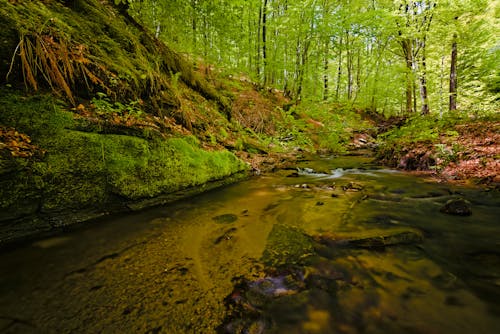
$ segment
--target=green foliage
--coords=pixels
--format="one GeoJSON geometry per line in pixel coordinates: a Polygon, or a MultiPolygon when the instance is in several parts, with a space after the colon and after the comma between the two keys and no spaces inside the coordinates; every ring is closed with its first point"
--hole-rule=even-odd
{"type": "Polygon", "coordinates": [[[98,92],[96,97],[92,98],[91,102],[96,109],[97,113],[105,114],[108,113],[116,113],[120,115],[132,115],[136,117],[139,117],[143,115],[143,111],[140,107],[140,100],[132,101],[126,104],[117,101],[113,103],[106,93],[98,92]]]}
{"type": "Polygon", "coordinates": [[[296,143],[300,145],[307,145],[311,146],[315,145],[317,149],[321,149],[339,153],[346,151],[346,147],[350,142],[352,133],[356,131],[365,131],[370,130],[370,125],[366,122],[362,120],[360,115],[351,108],[347,106],[334,105],[327,102],[320,103],[312,101],[305,101],[300,104],[292,108],[287,116],[285,125],[297,131],[290,133],[290,137],[297,138],[296,143]],[[290,115],[300,115],[300,118],[297,119],[290,115]]]}
{"type": "Polygon", "coordinates": [[[455,143],[450,147],[444,144],[435,144],[434,146],[436,150],[436,158],[440,159],[440,161],[436,168],[441,168],[447,166],[449,163],[458,161],[459,155],[464,149],[460,144],[455,143]]]}
{"type": "Polygon", "coordinates": [[[456,131],[451,129],[455,125],[467,121],[467,116],[455,113],[446,113],[441,117],[433,114],[425,116],[418,115],[411,118],[408,118],[403,126],[393,129],[379,136],[379,144],[384,145],[407,144],[421,142],[433,143],[438,141],[440,135],[445,134],[449,136],[455,136],[457,135],[456,131]]]}
{"type": "Polygon", "coordinates": [[[400,1],[380,1],[362,0],[337,2],[331,1],[267,1],[266,14],[266,56],[264,61],[263,12],[263,0],[231,1],[164,1],[145,0],[131,2],[131,12],[171,45],[183,52],[191,53],[195,62],[202,57],[204,62],[216,64],[221,74],[238,73],[239,77],[266,86],[276,87],[296,100],[310,98],[354,105],[389,115],[406,113],[406,89],[411,88],[412,102],[417,112],[421,110],[423,102],[419,94],[421,79],[425,77],[428,105],[431,112],[448,110],[448,92],[451,46],[455,35],[458,41],[458,109],[479,114],[487,110],[499,110],[498,80],[499,56],[498,40],[494,34],[498,29],[498,7],[484,0],[404,1],[412,9],[406,12],[400,1]],[[406,63],[402,46],[403,40],[411,41],[411,66],[406,63]]]}
{"type": "Polygon", "coordinates": [[[305,132],[307,128],[307,124],[305,120],[299,118],[295,118],[293,110],[286,112],[282,112],[281,119],[277,123],[277,127],[278,139],[281,145],[288,147],[293,147],[295,146],[312,148],[312,142],[309,135],[305,132]]]}

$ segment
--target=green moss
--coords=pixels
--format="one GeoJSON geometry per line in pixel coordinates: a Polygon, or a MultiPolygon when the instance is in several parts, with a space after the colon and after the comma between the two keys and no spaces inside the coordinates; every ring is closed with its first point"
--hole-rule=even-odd
{"type": "Polygon", "coordinates": [[[289,226],[276,224],[278,225],[274,225],[268,237],[266,247],[262,256],[262,260],[266,265],[274,267],[287,266],[302,264],[314,254],[314,242],[311,237],[310,237],[300,230],[289,226]]]}
{"type": "Polygon", "coordinates": [[[19,92],[3,89],[1,102],[0,124],[12,127],[29,135],[35,145],[46,151],[45,155],[36,159],[13,159],[7,156],[0,159],[0,209],[10,214],[0,216],[0,220],[32,214],[39,210],[47,212],[74,210],[85,208],[104,208],[117,197],[127,201],[149,198],[225,178],[240,171],[246,170],[247,166],[228,151],[209,152],[200,148],[198,139],[192,136],[167,139],[147,139],[128,135],[106,134],[77,131],[71,113],[63,110],[58,101],[50,96],[40,96],[22,97],[19,92]]]}
{"type": "MultiPolygon", "coordinates": [[[[38,85],[52,88],[55,94],[59,94],[63,91],[66,98],[73,103],[79,98],[90,99],[99,91],[103,91],[114,100],[125,102],[131,100],[143,99],[157,113],[162,106],[169,105],[177,108],[181,105],[173,92],[177,79],[206,98],[216,102],[224,114],[229,118],[230,102],[223,96],[202,76],[194,71],[191,63],[162,43],[131,17],[120,13],[112,1],[82,0],[68,1],[24,1],[13,4],[6,0],[0,0],[0,46],[4,46],[0,52],[0,84],[4,80],[19,41],[28,48],[48,36],[58,46],[41,51],[35,47],[30,51],[36,56],[28,60],[29,66],[34,69],[34,78],[38,85]],[[47,80],[55,68],[44,66],[49,62],[43,61],[35,65],[35,59],[49,59],[49,55],[60,60],[59,71],[63,74],[56,82],[47,80]]],[[[14,57],[14,66],[9,81],[15,84],[23,82],[20,57],[14,57]]]]}
{"type": "Polygon", "coordinates": [[[44,202],[43,207],[50,210],[60,207],[95,206],[106,202],[111,194],[117,195],[132,200],[156,196],[226,177],[246,168],[234,155],[228,152],[205,152],[188,140],[177,138],[164,141],[152,141],[124,135],[107,135],[66,130],[62,135],[55,139],[51,144],[45,168],[42,172],[45,183],[44,202]]]}
{"type": "Polygon", "coordinates": [[[111,149],[105,157],[110,178],[109,182],[115,193],[133,199],[156,196],[162,193],[171,192],[226,177],[239,171],[245,170],[246,166],[231,153],[226,151],[214,152],[208,152],[201,149],[189,139],[175,138],[164,141],[158,141],[150,143],[138,138],[125,137],[120,139],[116,138],[112,141],[107,141],[105,146],[107,150],[111,149]]]}
{"type": "Polygon", "coordinates": [[[30,215],[36,212],[39,208],[41,196],[36,180],[30,171],[24,168],[25,163],[24,159],[16,159],[21,160],[17,166],[19,169],[6,173],[0,173],[0,221],[14,219],[24,216],[30,215]]]}
{"type": "Polygon", "coordinates": [[[65,128],[71,128],[74,123],[72,113],[63,110],[61,102],[53,97],[48,95],[25,96],[20,92],[13,89],[0,88],[0,124],[16,128],[17,130],[28,134],[35,142],[41,142],[45,138],[53,136],[65,128]]]}
{"type": "Polygon", "coordinates": [[[44,140],[47,153],[44,161],[36,164],[35,168],[43,183],[43,197],[42,210],[76,209],[91,206],[99,207],[105,204],[108,199],[106,180],[107,178],[105,162],[103,158],[103,148],[101,135],[69,130],[63,130],[56,136],[44,140]]]}

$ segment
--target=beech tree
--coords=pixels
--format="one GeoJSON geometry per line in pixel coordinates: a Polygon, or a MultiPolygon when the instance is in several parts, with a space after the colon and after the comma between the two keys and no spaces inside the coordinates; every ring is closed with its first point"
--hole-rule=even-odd
{"type": "Polygon", "coordinates": [[[326,100],[388,113],[413,113],[419,110],[423,115],[435,110],[466,108],[473,108],[479,105],[490,109],[498,105],[494,87],[499,77],[498,42],[494,37],[499,27],[495,4],[484,0],[304,0],[198,0],[182,1],[128,0],[130,13],[148,25],[156,35],[177,50],[189,56],[196,64],[213,64],[219,72],[237,73],[264,87],[272,87],[282,90],[283,94],[293,99],[326,100]]]}

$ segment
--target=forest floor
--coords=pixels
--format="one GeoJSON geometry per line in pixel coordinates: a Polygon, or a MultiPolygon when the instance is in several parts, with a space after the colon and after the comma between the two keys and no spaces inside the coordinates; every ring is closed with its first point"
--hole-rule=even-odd
{"type": "MultiPolygon", "coordinates": [[[[496,119],[487,119],[483,120],[468,120],[455,125],[442,127],[438,126],[433,130],[440,134],[434,139],[419,140],[412,138],[403,138],[396,139],[396,146],[388,150],[383,148],[377,152],[381,162],[400,169],[431,176],[442,182],[448,182],[479,185],[497,189],[500,187],[500,122],[496,119]]],[[[403,121],[396,119],[392,123],[398,123],[396,127],[401,128],[403,121]]],[[[421,129],[420,133],[427,129],[421,129]]]]}
{"type": "Polygon", "coordinates": [[[441,138],[441,151],[445,153],[437,160],[438,171],[437,176],[444,181],[465,182],[471,181],[476,183],[492,185],[496,187],[500,186],[500,122],[487,121],[458,125],[454,127],[458,133],[458,137],[454,138],[443,136],[441,138]],[[457,147],[456,152],[452,147],[457,147]]]}

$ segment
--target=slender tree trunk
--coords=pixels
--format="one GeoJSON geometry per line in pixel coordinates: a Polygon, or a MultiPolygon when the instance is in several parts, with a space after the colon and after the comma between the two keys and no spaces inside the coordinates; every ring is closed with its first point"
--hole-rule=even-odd
{"type": "MultiPolygon", "coordinates": [[[[192,38],[192,51],[193,55],[197,55],[197,4],[197,0],[191,0],[191,18],[192,38]]],[[[195,58],[194,63],[195,67],[196,65],[196,57],[193,58],[195,58]]]]}
{"type": "Polygon", "coordinates": [[[340,37],[339,42],[339,50],[338,59],[337,78],[336,93],[335,98],[336,96],[336,101],[338,101],[340,96],[340,91],[342,75],[342,63],[343,59],[342,55],[343,55],[342,51],[343,41],[342,37],[340,37]]]}
{"type": "Polygon", "coordinates": [[[204,16],[203,14],[203,37],[204,45],[203,50],[204,57],[206,61],[208,60],[209,40],[208,29],[209,31],[208,20],[207,22],[206,12],[204,16]]]}
{"type": "Polygon", "coordinates": [[[353,91],[353,56],[351,48],[351,43],[350,38],[349,31],[346,31],[346,40],[347,72],[347,85],[348,83],[347,92],[347,97],[349,101],[352,99],[353,91]]]}
{"type": "Polygon", "coordinates": [[[260,81],[261,67],[261,41],[262,33],[261,35],[262,27],[262,2],[259,6],[258,26],[257,33],[257,39],[256,37],[257,42],[256,47],[256,73],[260,81]]]}
{"type": "Polygon", "coordinates": [[[457,34],[455,33],[453,37],[451,57],[450,75],[449,96],[449,111],[453,111],[457,109],[457,34]]]}
{"type": "Polygon", "coordinates": [[[263,80],[264,86],[268,83],[268,79],[267,58],[267,8],[268,0],[264,0],[262,12],[262,48],[263,70],[263,80]]]}
{"type": "Polygon", "coordinates": [[[420,92],[422,105],[421,110],[422,114],[425,115],[430,113],[429,105],[427,88],[426,57],[426,38],[424,37],[421,48],[422,55],[421,60],[421,65],[422,67],[420,75],[420,92]]]}
{"type": "Polygon", "coordinates": [[[444,87],[445,69],[444,71],[445,65],[445,59],[444,55],[441,59],[440,78],[440,83],[439,98],[440,104],[439,102],[440,108],[440,115],[441,117],[444,111],[444,101],[443,97],[444,93],[444,87]]]}
{"type": "Polygon", "coordinates": [[[413,81],[412,72],[413,74],[412,46],[411,41],[405,38],[402,42],[403,53],[405,57],[406,71],[406,112],[410,114],[413,110],[413,81]]]}
{"type": "Polygon", "coordinates": [[[328,57],[329,51],[329,40],[326,40],[325,45],[323,59],[323,71],[324,69],[323,78],[323,100],[327,100],[329,93],[329,78],[328,74],[329,68],[329,61],[328,57]]]}

